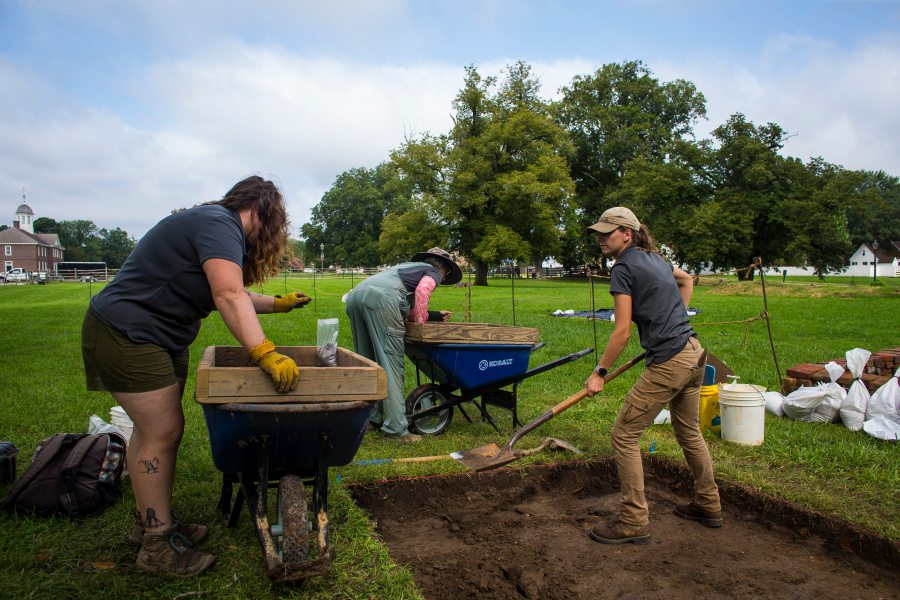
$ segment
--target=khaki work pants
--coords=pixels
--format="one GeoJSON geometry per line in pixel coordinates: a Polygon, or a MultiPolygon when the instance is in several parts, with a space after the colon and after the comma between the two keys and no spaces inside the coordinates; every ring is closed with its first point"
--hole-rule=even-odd
{"type": "Polygon", "coordinates": [[[630,391],[612,429],[611,436],[622,495],[622,504],[619,516],[621,522],[636,527],[649,526],[649,511],[644,492],[644,478],[639,444],[641,436],[665,405],[669,404],[674,432],[692,473],[694,481],[694,504],[705,511],[718,512],[721,508],[710,455],[699,427],[699,390],[705,366],[699,363],[703,350],[698,340],[692,336],[681,352],[664,363],[649,365],[630,391]]]}

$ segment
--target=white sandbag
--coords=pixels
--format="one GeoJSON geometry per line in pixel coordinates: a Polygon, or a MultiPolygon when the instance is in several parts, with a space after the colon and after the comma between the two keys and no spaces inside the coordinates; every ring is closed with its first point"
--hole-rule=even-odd
{"type": "Polygon", "coordinates": [[[826,364],[825,368],[829,375],[831,381],[827,384],[822,384],[826,394],[824,401],[815,409],[814,413],[820,418],[821,422],[837,422],[839,419],[839,412],[846,398],[847,391],[836,382],[845,373],[845,368],[832,361],[826,364]]]}
{"type": "Polygon", "coordinates": [[[871,355],[870,351],[859,348],[846,351],[847,368],[854,379],[842,406],[840,410],[840,417],[845,426],[852,431],[859,431],[862,427],[865,420],[866,411],[870,395],[860,378],[871,355]]]}
{"type": "Polygon", "coordinates": [[[870,435],[883,440],[896,441],[900,441],[900,423],[881,417],[866,420],[863,425],[863,430],[870,435]]]}
{"type": "Polygon", "coordinates": [[[764,393],[766,411],[783,418],[785,416],[784,409],[784,397],[780,392],[774,391],[764,393]]]}
{"type": "Polygon", "coordinates": [[[867,408],[866,420],[862,428],[871,435],[884,439],[896,440],[900,432],[900,382],[897,378],[900,374],[899,367],[894,377],[884,384],[871,396],[867,408]]]}
{"type": "Polygon", "coordinates": [[[792,419],[805,422],[810,422],[816,420],[820,420],[815,415],[815,408],[824,401],[826,396],[826,390],[820,385],[809,387],[801,387],[787,395],[784,399],[783,406],[784,415],[792,419]]]}

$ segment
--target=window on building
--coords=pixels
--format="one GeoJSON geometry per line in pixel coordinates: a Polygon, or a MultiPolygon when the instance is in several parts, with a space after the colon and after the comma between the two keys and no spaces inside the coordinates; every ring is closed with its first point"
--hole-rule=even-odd
{"type": "Polygon", "coordinates": [[[851,261],[851,266],[856,266],[857,264],[857,262],[855,261],[851,261]]]}
{"type": "Polygon", "coordinates": [[[5,255],[7,256],[11,256],[12,254],[12,246],[10,245],[6,245],[5,248],[5,255]]]}

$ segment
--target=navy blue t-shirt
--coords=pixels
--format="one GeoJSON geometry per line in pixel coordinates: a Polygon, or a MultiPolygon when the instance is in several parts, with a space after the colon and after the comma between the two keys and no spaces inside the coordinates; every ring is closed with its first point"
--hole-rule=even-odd
{"type": "Polygon", "coordinates": [[[632,320],[637,324],[641,345],[647,352],[646,364],[663,363],[676,355],[683,349],[689,338],[696,335],[689,323],[687,312],[674,277],[672,266],[658,254],[632,246],[624,250],[611,269],[610,294],[619,293],[629,295],[632,300],[632,320]]]}
{"type": "Polygon", "coordinates": [[[172,351],[179,351],[187,347],[196,338],[201,322],[215,307],[209,283],[202,267],[203,262],[212,258],[226,259],[242,266],[246,253],[243,230],[239,215],[220,205],[203,205],[165,217],[141,239],[111,283],[91,300],[90,308],[99,319],[137,343],[152,343],[172,351]]]}

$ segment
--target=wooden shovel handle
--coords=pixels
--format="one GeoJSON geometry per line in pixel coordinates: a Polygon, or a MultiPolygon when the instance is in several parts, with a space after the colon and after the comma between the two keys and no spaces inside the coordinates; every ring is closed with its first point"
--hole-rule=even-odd
{"type": "MultiPolygon", "coordinates": [[[[583,389],[558,404],[551,409],[552,416],[555,416],[581,401],[587,396],[587,390],[583,389]]],[[[647,352],[643,352],[626,363],[620,366],[610,373],[604,379],[605,383],[607,384],[624,372],[645,358],[647,352]]]]}

